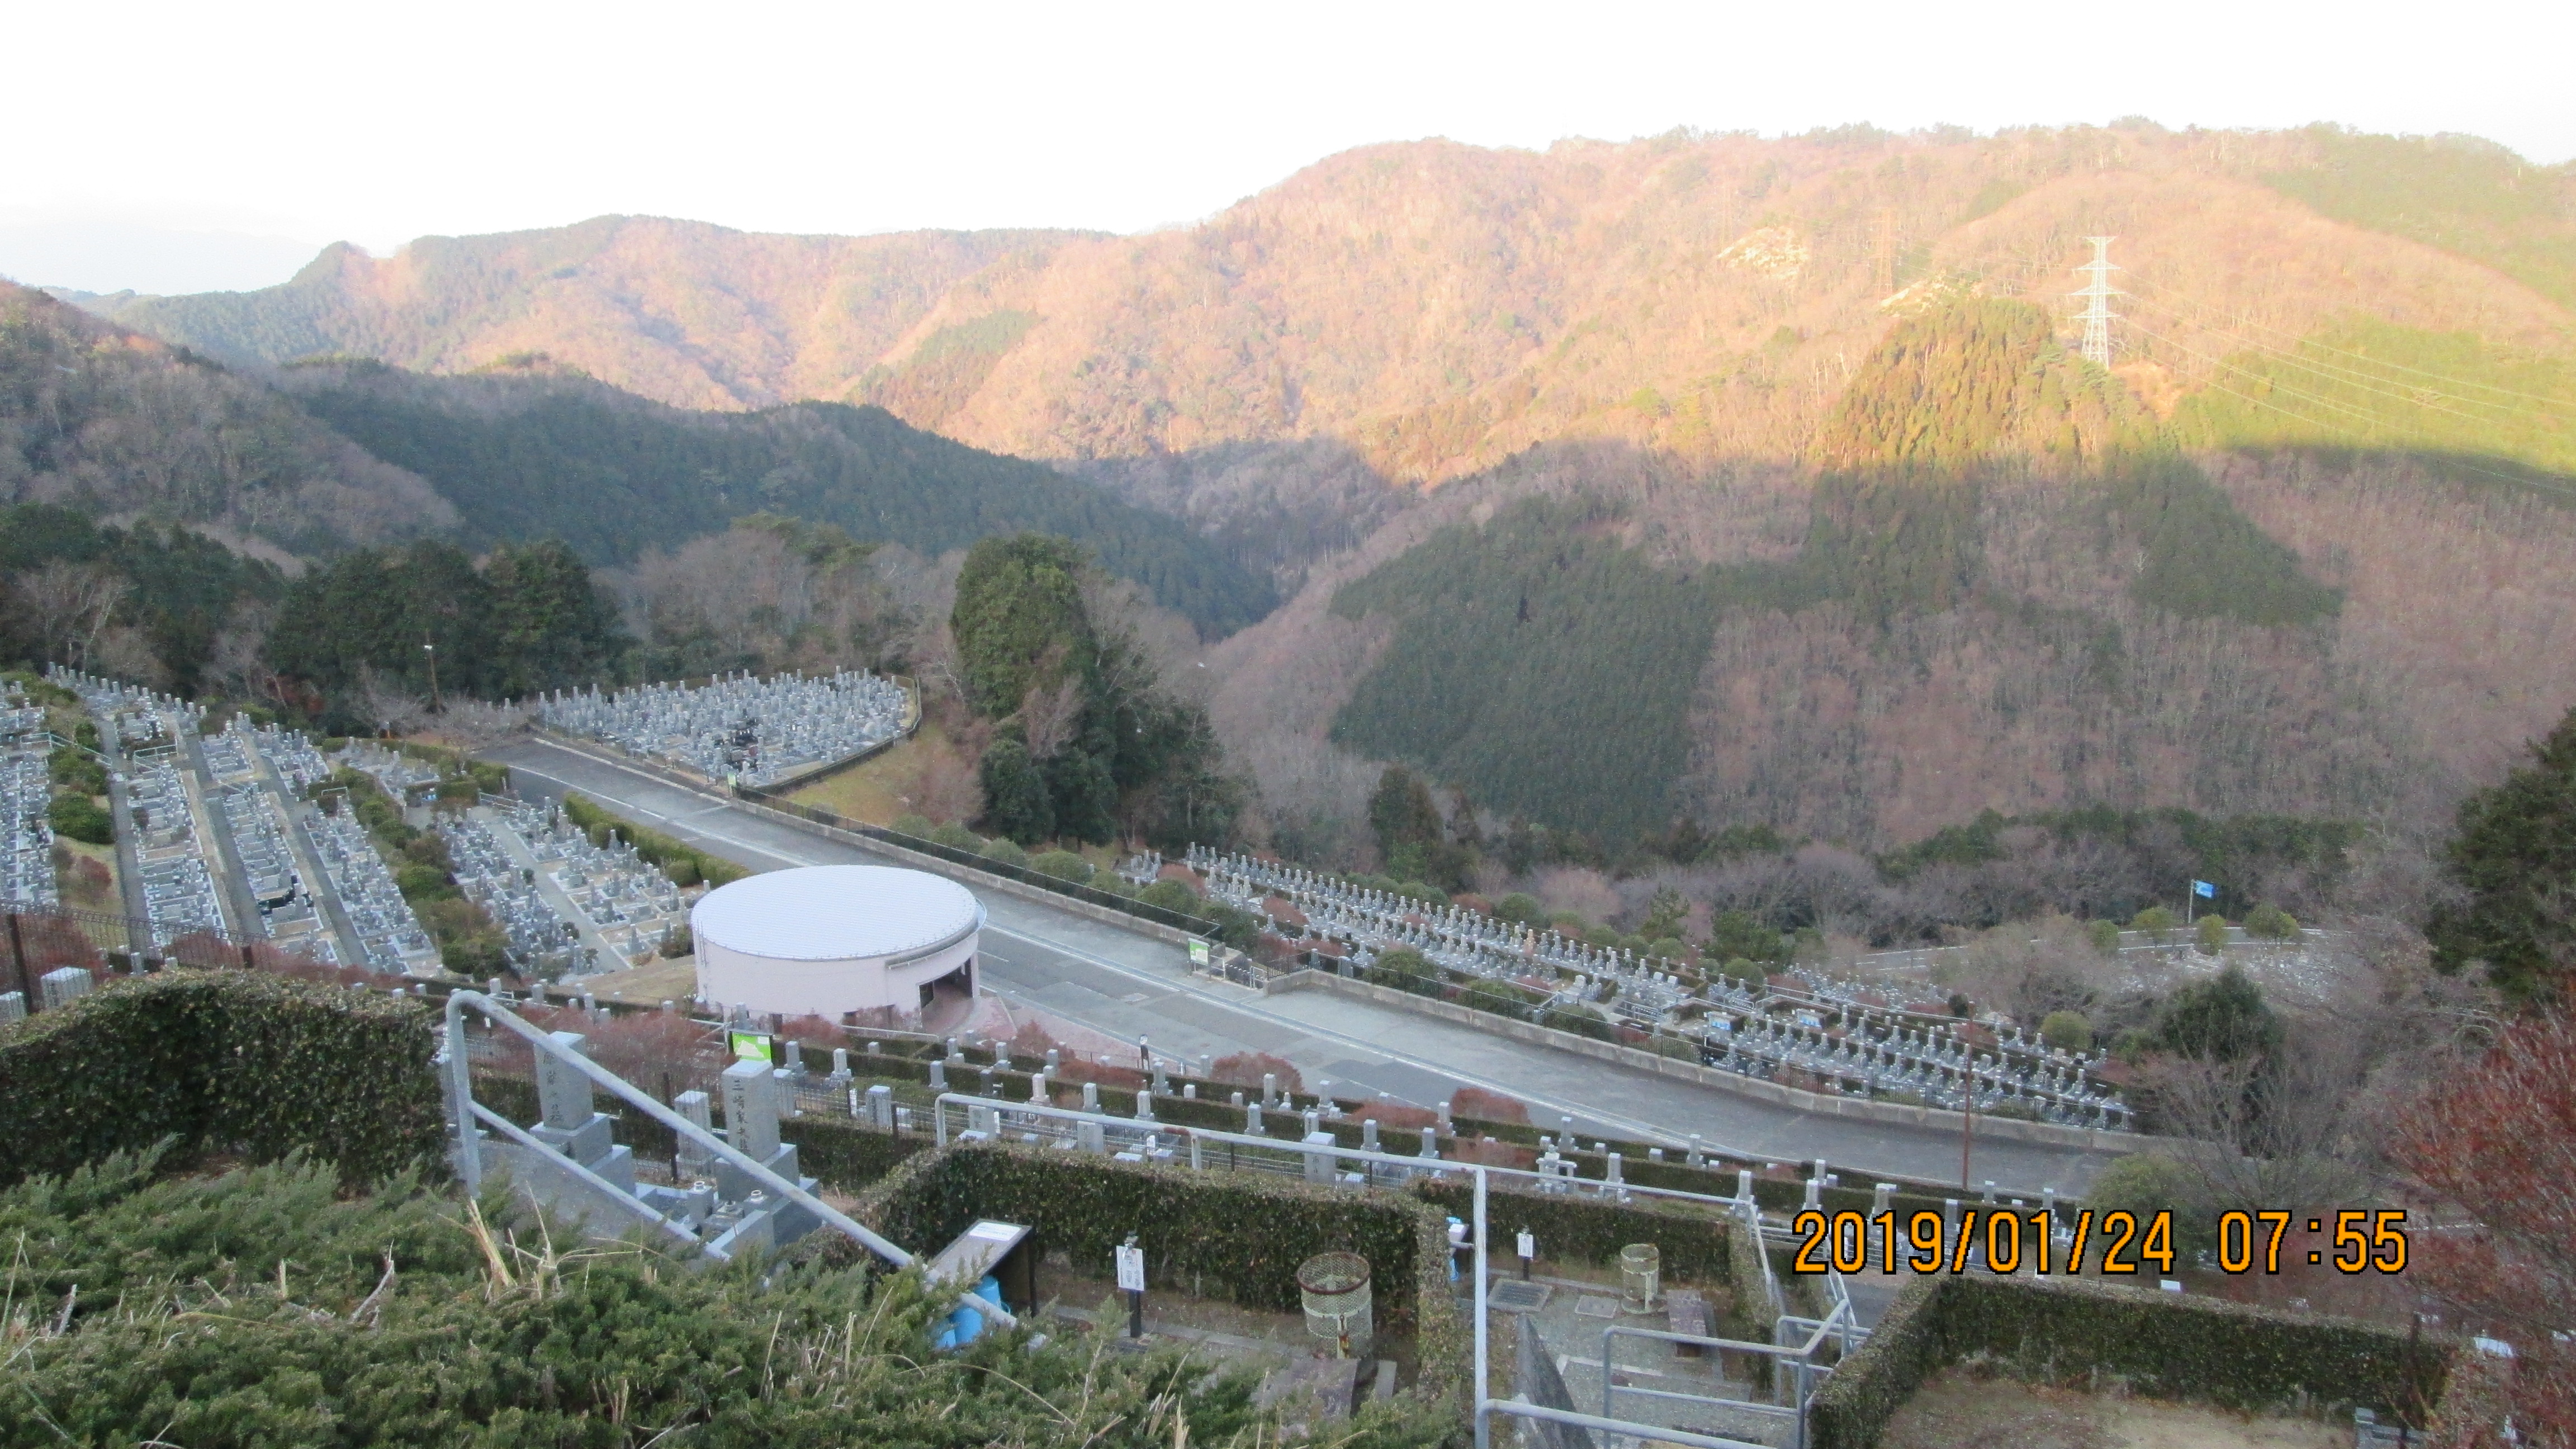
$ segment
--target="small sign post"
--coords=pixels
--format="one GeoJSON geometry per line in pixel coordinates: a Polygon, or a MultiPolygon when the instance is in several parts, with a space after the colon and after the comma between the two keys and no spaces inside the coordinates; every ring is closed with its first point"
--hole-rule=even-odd
{"type": "Polygon", "coordinates": [[[1131,1339],[1140,1340],[1144,1337],[1142,1322],[1142,1307],[1145,1285],[1145,1253],[1135,1243],[1135,1236],[1131,1234],[1126,1243],[1115,1248],[1116,1283],[1118,1288],[1128,1294],[1130,1311],[1129,1334],[1131,1339]]]}
{"type": "Polygon", "coordinates": [[[1517,1232],[1516,1245],[1521,1279],[1526,1282],[1531,1278],[1532,1266],[1535,1255],[1535,1238],[1531,1231],[1525,1228],[1517,1232]]]}

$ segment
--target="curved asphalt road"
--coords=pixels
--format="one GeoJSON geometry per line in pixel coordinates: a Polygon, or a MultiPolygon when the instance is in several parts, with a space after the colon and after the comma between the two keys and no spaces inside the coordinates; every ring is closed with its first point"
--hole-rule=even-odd
{"type": "MultiPolygon", "coordinates": [[[[1575,1127],[1679,1147],[1695,1132],[1712,1148],[1788,1163],[1821,1157],[1850,1184],[1880,1174],[1955,1184],[1961,1177],[1961,1140],[1953,1134],[1815,1114],[1630,1070],[1321,992],[1271,995],[1191,975],[1179,946],[1016,897],[992,893],[982,960],[989,989],[1125,1040],[1150,1037],[1155,1050],[1194,1057],[1254,1049],[1294,1062],[1311,1089],[1328,1079],[1345,1096],[1384,1092],[1402,1101],[1432,1106],[1462,1085],[1480,1085],[1524,1100],[1541,1126],[1570,1116],[1575,1127]]],[[[866,850],[751,814],[727,799],[688,790],[644,771],[546,741],[528,739],[486,752],[485,757],[512,767],[524,795],[550,798],[572,788],[652,828],[757,870],[820,864],[887,862],[866,850]]],[[[2034,1198],[2043,1186],[2079,1195],[2107,1157],[2085,1151],[1982,1140],[1973,1143],[1968,1179],[2034,1198]]]]}

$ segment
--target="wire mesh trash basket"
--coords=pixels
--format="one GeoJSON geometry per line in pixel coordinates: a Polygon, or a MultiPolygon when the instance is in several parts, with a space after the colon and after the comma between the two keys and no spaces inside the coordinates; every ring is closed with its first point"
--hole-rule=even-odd
{"type": "Polygon", "coordinates": [[[1366,1258],[1351,1252],[1329,1252],[1307,1259],[1295,1273],[1310,1336],[1334,1343],[1336,1358],[1351,1358],[1366,1354],[1372,1343],[1370,1268],[1366,1258]]]}
{"type": "Polygon", "coordinates": [[[1656,1244],[1629,1244],[1620,1251],[1620,1266],[1624,1310],[1634,1313],[1645,1313],[1653,1310],[1660,1298],[1660,1250],[1656,1244]]]}

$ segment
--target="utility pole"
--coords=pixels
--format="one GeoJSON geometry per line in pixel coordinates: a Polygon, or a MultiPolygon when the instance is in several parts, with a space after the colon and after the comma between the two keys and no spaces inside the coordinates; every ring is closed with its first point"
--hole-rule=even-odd
{"type": "Polygon", "coordinates": [[[434,643],[424,641],[423,649],[427,658],[429,679],[432,696],[430,709],[434,713],[441,710],[437,680],[434,643]]]}
{"type": "Polygon", "coordinates": [[[2108,236],[2085,237],[2094,249],[2093,260],[2074,271],[2089,278],[2086,287],[2068,295],[2085,300],[2085,308],[2075,319],[2085,324],[2080,353],[2085,359],[2107,369],[2111,363],[2110,323],[2116,317],[2109,309],[2109,298],[2125,294],[2108,286],[2108,273],[2119,269],[2108,261],[2108,247],[2115,238],[2108,236]]]}

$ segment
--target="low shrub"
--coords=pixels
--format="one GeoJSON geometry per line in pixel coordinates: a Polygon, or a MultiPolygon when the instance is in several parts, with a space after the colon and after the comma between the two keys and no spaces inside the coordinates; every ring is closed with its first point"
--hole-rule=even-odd
{"type": "Polygon", "coordinates": [[[2261,939],[2280,940],[2295,938],[2300,932],[2299,922],[2278,907],[2268,903],[2256,906],[2247,916],[2244,925],[2249,934],[2261,939]]]}
{"type": "Polygon", "coordinates": [[[1296,1067],[1282,1058],[1262,1052],[1239,1052],[1216,1058],[1210,1065],[1208,1075],[1211,1080],[1243,1088],[1250,1092],[1260,1091],[1265,1073],[1273,1075],[1280,1090],[1286,1092],[1303,1091],[1302,1079],[1296,1067]]]}
{"type": "Polygon", "coordinates": [[[176,969],[148,977],[116,980],[62,1010],[44,1012],[0,1031],[0,1100],[10,1103],[11,1131],[0,1135],[0,1183],[65,1172],[119,1151],[140,1151],[170,1139],[181,1157],[223,1151],[263,1162],[302,1152],[333,1164],[353,1182],[382,1179],[418,1163],[443,1174],[444,1137],[439,1088],[430,1062],[434,1041],[427,1009],[408,998],[320,986],[253,971],[176,969]]]}
{"type": "Polygon", "coordinates": [[[1029,861],[1029,868],[1040,874],[1078,884],[1087,884],[1095,873],[1093,867],[1077,853],[1063,850],[1052,850],[1037,855],[1029,861]]]}
{"type": "Polygon", "coordinates": [[[54,798],[48,807],[48,823],[57,835],[95,845],[110,845],[115,837],[110,813],[85,795],[64,795],[54,798]]]}
{"type": "Polygon", "coordinates": [[[2092,1028],[2087,1018],[2077,1012],[2062,1010],[2047,1014],[2040,1025],[2040,1036],[2052,1048],[2072,1052],[2089,1049],[2092,1039],[2092,1028]]]}
{"type": "Polygon", "coordinates": [[[1452,1117],[1495,1123],[1527,1126],[1531,1120],[1526,1105],[1513,1097],[1481,1087],[1468,1086],[1457,1089],[1453,1094],[1450,1102],[1452,1117]]]}
{"type": "MultiPolygon", "coordinates": [[[[488,1237],[454,1202],[402,1182],[367,1197],[344,1197],[327,1171],[288,1165],[161,1181],[130,1157],[84,1174],[0,1193],[21,1296],[43,1292],[47,1330],[13,1342],[10,1409],[0,1415],[0,1439],[12,1444],[639,1444],[651,1439],[715,1446],[880,1444],[955,1449],[992,1444],[1082,1444],[1094,1449],[1168,1449],[1186,1434],[1205,1444],[1285,1442],[1279,1414],[1253,1405],[1255,1379],[1184,1345],[1133,1355],[1112,1350],[1110,1332],[1062,1331],[1041,1347],[1021,1333],[994,1333],[953,1356],[929,1353],[930,1333],[952,1305],[913,1275],[832,1269],[821,1241],[783,1261],[693,1273],[650,1251],[562,1253],[567,1234],[512,1217],[499,1196],[487,1202],[488,1237]]],[[[1412,1401],[1365,1408],[1347,1427],[1375,1449],[1430,1449],[1455,1429],[1457,1407],[1412,1401]]]]}
{"type": "Polygon", "coordinates": [[[562,802],[566,818],[602,843],[610,830],[634,846],[640,859],[665,868],[678,861],[689,861],[703,882],[720,886],[747,877],[751,871],[729,860],[700,851],[664,834],[635,825],[576,792],[566,792],[562,802]]]}

